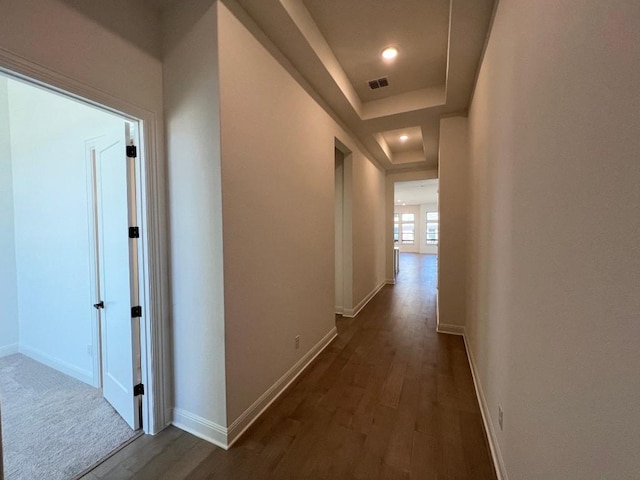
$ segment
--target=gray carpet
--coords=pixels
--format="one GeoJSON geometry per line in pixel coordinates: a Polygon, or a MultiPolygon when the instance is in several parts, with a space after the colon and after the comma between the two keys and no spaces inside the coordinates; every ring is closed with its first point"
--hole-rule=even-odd
{"type": "Polygon", "coordinates": [[[69,480],[97,462],[136,434],[104,399],[99,390],[39,363],[21,354],[16,354],[0,358],[0,403],[2,411],[2,426],[5,480],[30,479],[69,480]]]}

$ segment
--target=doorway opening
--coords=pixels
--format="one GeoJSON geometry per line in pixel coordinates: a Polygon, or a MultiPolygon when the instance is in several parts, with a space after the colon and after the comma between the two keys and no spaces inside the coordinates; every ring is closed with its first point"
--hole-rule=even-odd
{"type": "Polygon", "coordinates": [[[138,261],[144,253],[141,238],[146,230],[140,206],[142,175],[137,149],[141,126],[140,121],[91,105],[9,75],[0,75],[0,220],[2,227],[0,246],[3,268],[0,274],[0,405],[2,412],[2,435],[6,477],[24,478],[69,478],[78,474],[136,435],[142,425],[142,374],[145,355],[141,347],[140,316],[148,289],[138,261]],[[35,459],[31,451],[40,452],[35,459]]]}
{"type": "Polygon", "coordinates": [[[439,233],[438,179],[407,181],[394,183],[393,243],[394,247],[394,274],[397,276],[402,268],[402,257],[410,255],[433,255],[437,264],[439,233]]]}
{"type": "Polygon", "coordinates": [[[352,164],[351,151],[337,139],[335,139],[334,156],[335,178],[334,228],[335,236],[335,314],[349,317],[353,317],[352,272],[352,223],[351,219],[352,201],[351,187],[352,183],[352,164]]]}

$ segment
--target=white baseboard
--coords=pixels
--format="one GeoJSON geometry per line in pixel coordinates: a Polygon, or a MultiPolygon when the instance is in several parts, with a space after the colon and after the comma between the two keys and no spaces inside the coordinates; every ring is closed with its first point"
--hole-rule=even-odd
{"type": "Polygon", "coordinates": [[[335,306],[335,314],[342,315],[344,311],[344,308],[340,306],[341,307],[335,306]]]}
{"type": "Polygon", "coordinates": [[[386,278],[385,283],[391,285],[395,285],[396,281],[395,282],[395,278],[391,279],[387,279],[386,278]]]}
{"type": "Polygon", "coordinates": [[[464,336],[464,327],[462,326],[450,324],[444,324],[438,323],[437,326],[436,331],[439,333],[458,335],[464,336]]]}
{"type": "Polygon", "coordinates": [[[183,430],[226,450],[229,448],[228,441],[228,429],[224,427],[192,413],[188,411],[178,408],[173,408],[173,419],[171,423],[178,428],[183,430]]]}
{"type": "Polygon", "coordinates": [[[11,344],[5,345],[0,347],[0,357],[2,357],[14,354],[19,353],[19,350],[18,343],[13,343],[15,344],[11,344]]]}
{"type": "Polygon", "coordinates": [[[496,475],[498,480],[508,480],[508,478],[494,428],[491,420],[490,409],[487,403],[480,383],[478,379],[478,375],[476,365],[473,354],[470,348],[463,327],[463,337],[469,363],[475,388],[477,398],[479,403],[481,414],[487,437],[496,475]]]}
{"type": "Polygon", "coordinates": [[[20,344],[19,347],[19,353],[23,354],[43,364],[79,380],[92,386],[94,386],[92,371],[84,370],[70,363],[52,356],[38,349],[28,346],[20,344]]]}
{"type": "Polygon", "coordinates": [[[349,309],[345,308],[343,312],[343,316],[351,318],[355,318],[358,314],[366,305],[386,284],[386,280],[384,280],[376,287],[357,305],[353,309],[349,309]]]}
{"type": "Polygon", "coordinates": [[[230,448],[242,435],[262,414],[287,388],[313,361],[332,341],[337,335],[337,330],[334,326],[327,334],[292,367],[231,424],[228,429],[228,448],[230,448]]]}
{"type": "Polygon", "coordinates": [[[242,435],[262,414],[315,359],[331,342],[338,335],[335,327],[308,352],[288,371],[227,428],[183,409],[174,408],[172,412],[172,424],[177,427],[226,450],[230,448],[242,435]]]}
{"type": "Polygon", "coordinates": [[[173,424],[174,414],[174,410],[175,410],[173,406],[167,406],[164,410],[164,417],[163,417],[165,420],[164,425],[159,425],[155,432],[149,434],[153,435],[157,434],[165,428],[173,424]]]}

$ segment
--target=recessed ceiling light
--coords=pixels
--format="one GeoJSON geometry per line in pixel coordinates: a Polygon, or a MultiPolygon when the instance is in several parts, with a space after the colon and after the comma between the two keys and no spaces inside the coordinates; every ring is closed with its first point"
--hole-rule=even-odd
{"type": "Polygon", "coordinates": [[[386,60],[391,60],[395,58],[398,54],[398,51],[396,47],[387,47],[382,51],[381,56],[386,60]]]}
{"type": "Polygon", "coordinates": [[[408,136],[406,135],[402,135],[398,138],[400,138],[400,141],[404,142],[408,140],[408,136]]]}

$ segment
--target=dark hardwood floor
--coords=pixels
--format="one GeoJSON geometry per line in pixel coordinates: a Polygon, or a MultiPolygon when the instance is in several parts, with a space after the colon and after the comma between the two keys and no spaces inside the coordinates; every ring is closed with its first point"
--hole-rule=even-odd
{"type": "Polygon", "coordinates": [[[171,426],[156,436],[142,436],[86,475],[83,480],[112,479],[319,479],[496,480],[493,469],[462,338],[435,333],[435,300],[437,261],[435,256],[402,254],[400,273],[396,285],[384,287],[355,319],[336,317],[339,336],[228,452],[171,426]]]}

